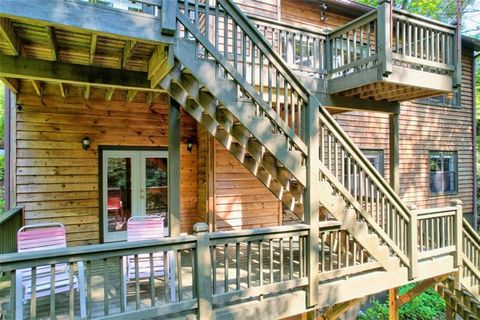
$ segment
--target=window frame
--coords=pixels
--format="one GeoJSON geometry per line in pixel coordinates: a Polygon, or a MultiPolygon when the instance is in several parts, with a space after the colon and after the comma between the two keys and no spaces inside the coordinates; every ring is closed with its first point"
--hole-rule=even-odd
{"type": "MultiPolygon", "coordinates": [[[[374,153],[378,152],[380,156],[380,168],[376,171],[383,177],[385,177],[384,172],[385,174],[385,154],[384,149],[380,148],[361,148],[360,150],[367,159],[368,160],[367,152],[368,153],[374,153]]],[[[376,170],[377,168],[373,165],[376,170]]]]}
{"type": "MultiPolygon", "coordinates": [[[[428,150],[428,161],[427,165],[428,171],[428,182],[429,196],[437,196],[454,195],[458,194],[458,179],[459,175],[458,168],[458,150],[428,150]],[[448,154],[452,154],[454,159],[454,166],[453,170],[455,179],[454,190],[452,191],[446,191],[432,192],[431,185],[431,176],[432,172],[430,169],[430,163],[432,154],[436,154],[434,153],[441,154],[442,160],[445,153],[448,154]]],[[[441,170],[436,172],[450,172],[452,171],[447,171],[441,170]]]]}

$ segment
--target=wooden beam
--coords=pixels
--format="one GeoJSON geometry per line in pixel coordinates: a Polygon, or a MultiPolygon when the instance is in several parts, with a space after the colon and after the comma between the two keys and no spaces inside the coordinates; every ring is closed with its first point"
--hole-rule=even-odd
{"type": "Polygon", "coordinates": [[[88,85],[86,85],[83,92],[85,100],[89,100],[90,98],[90,86],[88,85]]]}
{"type": "Polygon", "coordinates": [[[180,233],[180,158],[181,138],[180,127],[180,105],[175,100],[170,98],[168,120],[168,190],[169,226],[170,236],[178,236],[180,233]]]}
{"type": "Polygon", "coordinates": [[[134,51],[137,41],[133,40],[128,40],[125,45],[122,57],[122,67],[123,69],[127,66],[128,62],[132,55],[134,51]]]}
{"type": "Polygon", "coordinates": [[[398,308],[402,306],[428,289],[434,286],[436,283],[441,282],[447,279],[450,275],[451,274],[445,274],[447,275],[443,275],[428,279],[422,281],[412,288],[405,293],[400,296],[396,299],[395,304],[398,308]]]}
{"type": "Polygon", "coordinates": [[[378,101],[355,98],[349,98],[337,95],[317,94],[317,96],[325,107],[332,107],[336,109],[341,109],[349,111],[366,111],[388,113],[400,113],[400,104],[393,102],[378,101]]]}
{"type": "Polygon", "coordinates": [[[95,34],[92,34],[90,43],[90,47],[89,58],[90,64],[93,64],[95,56],[96,49],[97,37],[99,37],[95,34]]]}
{"type": "Polygon", "coordinates": [[[390,184],[394,191],[399,194],[400,189],[399,166],[399,132],[400,120],[399,122],[400,115],[397,113],[393,113],[389,115],[389,144],[390,178],[390,184]]]}
{"type": "Polygon", "coordinates": [[[104,88],[108,87],[112,87],[116,89],[163,92],[163,90],[158,88],[151,89],[146,73],[142,72],[81,65],[61,63],[22,57],[15,57],[0,54],[0,77],[7,77],[58,83],[70,84],[83,86],[88,85],[93,85],[104,88]]]}
{"type": "Polygon", "coordinates": [[[49,47],[52,53],[52,59],[53,61],[57,61],[58,57],[57,40],[56,39],[55,28],[50,26],[47,26],[46,28],[49,41],[49,47]]]}
{"type": "Polygon", "coordinates": [[[325,312],[320,316],[319,320],[334,320],[338,318],[346,312],[352,307],[361,302],[363,300],[361,299],[356,299],[352,300],[337,304],[332,306],[325,312]]]}
{"type": "Polygon", "coordinates": [[[134,39],[156,44],[161,43],[173,43],[174,37],[162,34],[162,23],[160,19],[153,15],[147,15],[130,11],[117,10],[107,7],[93,5],[83,1],[75,1],[53,0],[46,1],[42,0],[2,0],[0,3],[0,16],[7,16],[24,20],[38,24],[42,22],[46,25],[61,26],[71,29],[94,30],[99,35],[103,35],[120,39],[134,39]]]}
{"type": "Polygon", "coordinates": [[[12,78],[0,77],[0,81],[2,81],[7,88],[11,91],[16,94],[18,93],[18,88],[19,88],[17,79],[12,78]]]}
{"type": "Polygon", "coordinates": [[[127,102],[131,102],[134,98],[138,92],[139,91],[133,90],[128,90],[127,95],[127,102]]]}
{"type": "Polygon", "coordinates": [[[32,85],[34,89],[38,96],[42,96],[43,94],[43,86],[41,82],[37,80],[31,80],[32,85]]]}
{"type": "Polygon", "coordinates": [[[18,56],[19,54],[19,42],[12,23],[10,19],[4,18],[0,18],[0,34],[2,38],[6,41],[7,45],[14,55],[18,56]]]}
{"type": "Polygon", "coordinates": [[[65,98],[66,96],[66,90],[61,82],[60,84],[59,82],[60,95],[61,93],[62,98],[65,98]]]}
{"type": "Polygon", "coordinates": [[[106,99],[107,101],[111,101],[113,94],[114,94],[115,88],[109,87],[108,89],[107,87],[106,94],[106,99]]]}

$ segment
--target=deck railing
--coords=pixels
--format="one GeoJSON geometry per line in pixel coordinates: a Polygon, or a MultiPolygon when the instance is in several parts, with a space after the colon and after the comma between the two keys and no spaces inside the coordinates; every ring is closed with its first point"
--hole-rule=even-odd
{"type": "MultiPolygon", "coordinates": [[[[60,317],[80,317],[80,290],[83,286],[86,291],[86,318],[111,317],[155,317],[195,311],[203,315],[210,314],[216,306],[240,302],[245,299],[258,298],[264,295],[280,294],[293,290],[304,290],[308,284],[306,242],[310,228],[307,224],[224,232],[208,233],[206,224],[194,225],[195,235],[168,238],[157,240],[104,244],[0,255],[0,271],[6,274],[0,281],[0,303],[5,319],[15,319],[17,301],[21,306],[25,318],[60,317]],[[28,300],[24,300],[19,286],[50,286],[52,279],[47,273],[54,274],[63,264],[69,264],[68,275],[65,285],[70,286],[67,296],[56,294],[53,285],[50,295],[38,296],[34,288],[28,300]],[[134,268],[134,279],[127,280],[127,268],[134,268]],[[19,272],[31,274],[18,283],[16,279],[19,272]],[[162,261],[162,274],[158,274],[158,260],[162,261]],[[80,274],[79,263],[83,264],[85,272],[80,274]]],[[[339,276],[339,269],[345,275],[359,271],[351,268],[366,265],[374,267],[373,260],[343,231],[339,231],[340,223],[327,222],[320,225],[322,240],[316,250],[322,257],[319,272],[324,273],[330,278],[339,276]]]]}
{"type": "Polygon", "coordinates": [[[290,68],[294,70],[315,78],[323,77],[326,73],[325,62],[325,48],[327,36],[325,32],[314,28],[309,28],[302,25],[288,24],[283,22],[270,20],[255,16],[248,16],[279,56],[285,60],[290,68]]]}
{"type": "Polygon", "coordinates": [[[392,58],[394,64],[413,69],[442,74],[452,74],[455,69],[455,26],[446,24],[409,13],[404,11],[395,9],[393,12],[392,33],[392,58]]]}
{"type": "Polygon", "coordinates": [[[323,281],[344,276],[348,276],[367,271],[381,268],[381,266],[354,238],[346,229],[335,229],[333,230],[320,230],[319,237],[320,241],[319,254],[319,281],[323,281]]]}
{"type": "Polygon", "coordinates": [[[379,46],[377,44],[377,11],[372,11],[336,29],[328,35],[328,70],[330,77],[336,77],[350,73],[358,70],[367,68],[377,63],[379,46]]]}
{"type": "Polygon", "coordinates": [[[447,254],[451,254],[457,251],[457,247],[461,246],[457,236],[462,227],[462,213],[457,206],[449,206],[451,207],[439,208],[435,208],[416,211],[418,228],[417,233],[412,236],[416,236],[419,254],[418,257],[419,260],[447,254]]]}
{"type": "Polygon", "coordinates": [[[17,248],[17,243],[16,234],[17,230],[23,226],[24,222],[24,207],[16,207],[0,215],[0,254],[16,252],[17,248]]]}

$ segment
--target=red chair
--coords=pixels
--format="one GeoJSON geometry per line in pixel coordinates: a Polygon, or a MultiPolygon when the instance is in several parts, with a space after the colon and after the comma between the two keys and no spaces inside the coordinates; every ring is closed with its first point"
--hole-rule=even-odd
{"type": "Polygon", "coordinates": [[[125,222],[125,218],[124,214],[122,201],[117,197],[109,197],[107,201],[107,211],[115,211],[115,216],[118,220],[119,216],[120,216],[121,220],[121,222],[125,222]]]}

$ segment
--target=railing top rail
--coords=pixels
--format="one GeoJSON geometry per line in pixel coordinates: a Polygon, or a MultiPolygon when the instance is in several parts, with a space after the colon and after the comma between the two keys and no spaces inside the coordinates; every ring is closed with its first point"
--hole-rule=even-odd
{"type": "Polygon", "coordinates": [[[1,215],[0,216],[0,226],[4,224],[14,217],[19,214],[22,214],[23,211],[23,207],[20,206],[16,206],[18,207],[13,208],[6,212],[1,215]]]}
{"type": "Polygon", "coordinates": [[[171,237],[155,240],[150,240],[126,242],[88,245],[73,247],[17,253],[11,253],[0,255],[0,271],[36,266],[88,260],[99,258],[105,258],[144,253],[148,253],[157,248],[161,251],[165,251],[180,248],[193,248],[196,244],[196,236],[189,236],[171,237]]]}
{"type": "Polygon", "coordinates": [[[214,240],[221,239],[225,239],[239,237],[246,237],[251,236],[266,235],[286,233],[291,233],[309,230],[309,226],[304,224],[296,224],[296,225],[273,227],[258,228],[241,230],[225,231],[221,231],[210,233],[210,239],[214,240]]]}
{"type": "Polygon", "coordinates": [[[466,219],[463,219],[463,230],[467,233],[474,239],[475,239],[478,244],[480,245],[480,237],[478,234],[466,219]]]}
{"type": "Polygon", "coordinates": [[[408,12],[408,11],[403,10],[395,8],[394,10],[393,8],[393,13],[394,17],[400,17],[398,18],[406,17],[411,18],[411,19],[423,22],[430,26],[432,28],[442,27],[454,32],[456,28],[456,26],[433,19],[420,15],[408,12]]]}
{"type": "Polygon", "coordinates": [[[418,217],[418,219],[425,219],[425,216],[428,215],[430,216],[435,214],[436,215],[440,216],[447,215],[454,215],[456,212],[456,208],[449,206],[451,207],[432,208],[415,210],[415,212],[418,217]]]}
{"type": "Polygon", "coordinates": [[[272,20],[257,16],[247,15],[248,18],[258,24],[266,26],[273,26],[276,28],[283,30],[294,30],[304,34],[311,34],[318,37],[326,38],[329,33],[324,30],[310,26],[303,25],[293,22],[274,21],[272,20]]]}
{"type": "Polygon", "coordinates": [[[330,38],[335,37],[346,32],[356,28],[357,27],[363,25],[376,19],[377,15],[377,11],[373,9],[373,11],[367,13],[331,31],[328,35],[330,38]]]}

